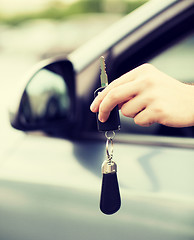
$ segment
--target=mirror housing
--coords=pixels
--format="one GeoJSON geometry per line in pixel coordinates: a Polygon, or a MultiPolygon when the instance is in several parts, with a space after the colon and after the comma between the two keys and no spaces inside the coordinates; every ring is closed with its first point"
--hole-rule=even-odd
{"type": "Polygon", "coordinates": [[[70,61],[66,59],[48,59],[50,60],[45,60],[36,65],[29,75],[24,78],[14,99],[9,109],[10,124],[15,128],[24,131],[43,131],[49,134],[58,135],[71,136],[73,132],[75,120],[75,105],[76,101],[75,96],[75,80],[73,67],[70,61]]]}

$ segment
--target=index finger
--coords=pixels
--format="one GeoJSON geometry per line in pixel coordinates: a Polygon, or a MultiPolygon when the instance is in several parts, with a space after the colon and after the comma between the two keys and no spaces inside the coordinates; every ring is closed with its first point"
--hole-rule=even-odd
{"type": "Polygon", "coordinates": [[[121,85],[116,88],[111,89],[104,98],[101,102],[99,106],[99,119],[101,122],[105,122],[108,118],[112,110],[116,105],[121,104],[125,102],[129,101],[140,92],[143,87],[143,85],[138,83],[140,82],[138,80],[136,81],[130,82],[121,85]]]}
{"type": "Polygon", "coordinates": [[[95,98],[90,107],[91,111],[94,112],[98,112],[100,103],[101,103],[104,98],[108,93],[109,91],[118,86],[124,84],[128,81],[132,81],[133,80],[131,72],[128,72],[117,79],[113,81],[101,92],[99,92],[98,96],[95,98]]]}

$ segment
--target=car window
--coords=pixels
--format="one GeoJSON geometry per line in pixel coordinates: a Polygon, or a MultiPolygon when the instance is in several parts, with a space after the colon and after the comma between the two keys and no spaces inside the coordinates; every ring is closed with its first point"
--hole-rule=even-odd
{"type": "Polygon", "coordinates": [[[183,82],[192,83],[194,83],[194,33],[193,33],[182,40],[166,50],[154,58],[150,61],[149,62],[162,71],[174,78],[183,82]]]}
{"type": "MultiPolygon", "coordinates": [[[[194,83],[194,64],[193,66],[194,60],[194,32],[180,41],[176,43],[159,54],[149,61],[149,62],[162,71],[174,78],[183,82],[188,83],[194,83]]],[[[120,114],[121,120],[122,132],[127,133],[158,135],[182,136],[191,136],[191,132],[190,129],[182,128],[178,129],[166,127],[162,125],[158,124],[154,124],[149,127],[142,127],[134,123],[134,120],[123,116],[124,115],[120,114]]]]}

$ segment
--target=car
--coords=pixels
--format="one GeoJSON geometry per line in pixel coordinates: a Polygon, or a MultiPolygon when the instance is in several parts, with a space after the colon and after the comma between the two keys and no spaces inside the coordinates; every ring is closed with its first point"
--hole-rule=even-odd
{"type": "Polygon", "coordinates": [[[117,163],[118,169],[117,173],[121,197],[121,209],[116,213],[108,216],[99,210],[100,195],[102,179],[101,166],[106,157],[106,137],[97,131],[96,116],[90,111],[89,107],[94,97],[94,92],[100,85],[100,56],[105,56],[107,75],[110,82],[139,65],[147,62],[152,64],[174,77],[191,85],[194,81],[193,61],[194,57],[194,2],[189,0],[183,1],[174,0],[162,1],[151,1],[147,3],[125,17],[93,39],[65,57],[54,57],[38,63],[27,76],[23,79],[9,109],[10,123],[14,128],[23,132],[11,146],[12,152],[6,151],[0,173],[0,213],[0,239],[4,240],[83,239],[132,239],[139,240],[148,239],[189,240],[194,239],[194,176],[193,172],[194,166],[194,127],[180,128],[172,128],[157,124],[146,128],[135,125],[133,121],[120,115],[121,121],[121,131],[115,131],[113,160],[117,163]],[[47,109],[48,103],[53,99],[57,102],[47,116],[44,111],[38,111],[36,105],[40,105],[42,109],[47,109]],[[60,82],[64,85],[60,88],[62,92],[57,91],[60,82]]]}

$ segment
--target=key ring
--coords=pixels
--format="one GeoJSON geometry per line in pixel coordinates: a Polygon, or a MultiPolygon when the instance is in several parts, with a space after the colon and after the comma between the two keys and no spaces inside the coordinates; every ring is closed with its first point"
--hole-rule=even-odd
{"type": "Polygon", "coordinates": [[[105,133],[105,137],[109,140],[113,140],[115,136],[115,132],[113,131],[106,131],[105,133]],[[112,135],[109,136],[110,132],[112,135]]]}
{"type": "Polygon", "coordinates": [[[107,139],[106,144],[106,152],[108,160],[111,161],[113,156],[113,139],[115,135],[115,133],[116,132],[112,131],[112,136],[109,136],[108,133],[110,132],[105,132],[105,135],[107,139]],[[110,150],[109,152],[109,146],[111,143],[110,150]]]}

